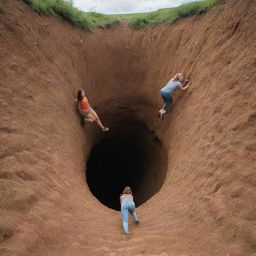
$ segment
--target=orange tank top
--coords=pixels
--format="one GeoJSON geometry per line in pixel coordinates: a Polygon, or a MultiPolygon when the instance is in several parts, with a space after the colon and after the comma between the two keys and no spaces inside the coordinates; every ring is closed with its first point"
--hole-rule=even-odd
{"type": "Polygon", "coordinates": [[[87,98],[84,96],[83,99],[82,98],[80,105],[81,103],[81,107],[84,112],[88,112],[90,110],[90,106],[87,98]]]}

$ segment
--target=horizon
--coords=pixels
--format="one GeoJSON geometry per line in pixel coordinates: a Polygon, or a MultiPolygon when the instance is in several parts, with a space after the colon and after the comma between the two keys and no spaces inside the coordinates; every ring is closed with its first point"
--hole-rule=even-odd
{"type": "Polygon", "coordinates": [[[186,3],[198,1],[199,0],[135,0],[126,0],[122,1],[118,0],[78,0],[74,1],[74,7],[75,7],[85,12],[94,12],[107,15],[129,14],[144,13],[148,13],[156,11],[160,9],[174,8],[181,5],[186,3]]]}

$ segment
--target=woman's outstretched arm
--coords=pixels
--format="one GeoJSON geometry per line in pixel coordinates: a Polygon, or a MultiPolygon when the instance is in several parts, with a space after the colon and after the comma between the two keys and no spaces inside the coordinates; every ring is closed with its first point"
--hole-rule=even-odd
{"type": "Polygon", "coordinates": [[[183,90],[185,90],[189,87],[188,83],[189,81],[190,80],[186,79],[180,88],[183,90]]]}

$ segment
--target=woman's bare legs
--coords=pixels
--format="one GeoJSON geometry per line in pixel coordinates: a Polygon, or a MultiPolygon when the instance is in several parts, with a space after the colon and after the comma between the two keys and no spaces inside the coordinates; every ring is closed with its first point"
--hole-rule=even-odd
{"type": "Polygon", "coordinates": [[[90,122],[94,122],[95,120],[87,116],[85,116],[84,119],[85,121],[90,122]]]}
{"type": "Polygon", "coordinates": [[[90,122],[97,122],[97,123],[102,130],[103,131],[107,131],[110,129],[106,127],[105,128],[98,116],[96,112],[91,108],[90,112],[85,116],[84,120],[90,122]]]}
{"type": "Polygon", "coordinates": [[[103,125],[96,112],[91,108],[90,115],[92,115],[95,120],[100,127],[101,127],[102,131],[107,131],[110,129],[108,128],[103,125]]]}

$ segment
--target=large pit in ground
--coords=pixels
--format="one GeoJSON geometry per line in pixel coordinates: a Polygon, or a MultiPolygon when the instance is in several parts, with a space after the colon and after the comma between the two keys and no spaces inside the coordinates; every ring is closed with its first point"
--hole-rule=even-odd
{"type": "Polygon", "coordinates": [[[91,151],[87,164],[86,177],[88,185],[92,193],[100,202],[109,207],[116,210],[120,210],[119,196],[125,186],[130,186],[134,194],[136,205],[139,206],[160,190],[165,178],[166,173],[167,155],[160,141],[154,133],[150,132],[144,124],[138,121],[122,120],[116,124],[107,135],[96,142],[91,151]]]}

